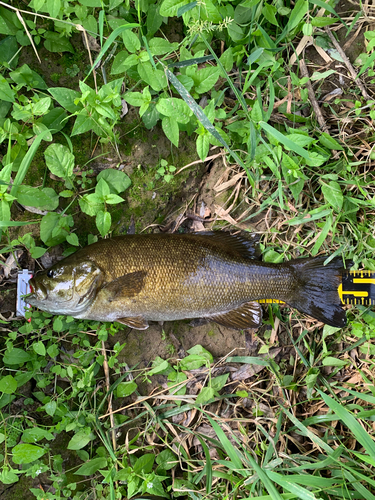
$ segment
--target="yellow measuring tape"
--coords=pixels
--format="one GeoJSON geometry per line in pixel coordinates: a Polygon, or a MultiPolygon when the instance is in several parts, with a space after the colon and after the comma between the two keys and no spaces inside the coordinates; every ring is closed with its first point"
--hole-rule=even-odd
{"type": "Polygon", "coordinates": [[[338,293],[343,304],[363,305],[366,306],[375,305],[375,271],[347,271],[343,273],[341,285],[338,288],[338,293]]]}
{"type": "MultiPolygon", "coordinates": [[[[342,276],[342,282],[338,288],[338,293],[342,303],[344,304],[361,305],[368,306],[375,305],[375,271],[345,271],[342,276]]],[[[283,302],[279,300],[265,299],[260,299],[258,303],[278,303],[282,304],[283,302]]]]}

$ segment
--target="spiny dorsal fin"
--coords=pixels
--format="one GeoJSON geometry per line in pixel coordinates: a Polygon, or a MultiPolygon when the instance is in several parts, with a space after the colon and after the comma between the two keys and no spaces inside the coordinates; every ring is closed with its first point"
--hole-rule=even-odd
{"type": "Polygon", "coordinates": [[[214,315],[210,316],[210,319],[224,326],[238,329],[257,328],[260,326],[262,318],[262,308],[260,304],[256,302],[246,302],[239,307],[228,312],[229,313],[214,315]]]}
{"type": "Polygon", "coordinates": [[[192,233],[196,237],[203,237],[204,241],[210,241],[232,255],[253,259],[260,259],[261,253],[259,246],[259,239],[258,235],[249,233],[248,237],[245,237],[239,234],[233,235],[225,231],[204,231],[192,233]]]}
{"type": "Polygon", "coordinates": [[[117,322],[138,330],[144,330],[148,328],[149,326],[148,322],[143,318],[143,317],[140,316],[136,317],[128,317],[120,318],[116,319],[117,322]]]}
{"type": "Polygon", "coordinates": [[[129,273],[117,278],[104,286],[101,290],[105,290],[109,302],[123,298],[121,297],[127,298],[132,297],[140,293],[143,288],[145,278],[147,274],[145,271],[136,271],[138,272],[129,273]]]}

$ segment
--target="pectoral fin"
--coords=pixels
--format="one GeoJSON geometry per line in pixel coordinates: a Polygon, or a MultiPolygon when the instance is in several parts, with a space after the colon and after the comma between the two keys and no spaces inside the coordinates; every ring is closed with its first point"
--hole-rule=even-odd
{"type": "Polygon", "coordinates": [[[147,273],[143,271],[136,271],[138,272],[129,273],[118,278],[105,285],[102,289],[105,293],[108,299],[108,302],[112,302],[116,300],[120,300],[122,298],[130,298],[135,296],[139,294],[143,288],[145,278],[147,273]]]}
{"type": "Polygon", "coordinates": [[[149,326],[148,322],[143,318],[143,317],[140,316],[136,317],[127,317],[116,319],[117,322],[138,330],[144,330],[148,328],[149,326]]]}
{"type": "Polygon", "coordinates": [[[256,328],[260,326],[262,318],[262,308],[260,304],[256,302],[248,302],[243,304],[238,308],[226,313],[210,316],[210,319],[224,326],[237,329],[256,328]]]}

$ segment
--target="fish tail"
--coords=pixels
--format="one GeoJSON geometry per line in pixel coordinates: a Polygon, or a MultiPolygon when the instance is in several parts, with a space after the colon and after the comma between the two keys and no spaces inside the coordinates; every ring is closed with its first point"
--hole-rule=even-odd
{"type": "MultiPolygon", "coordinates": [[[[342,328],[346,325],[346,314],[338,292],[338,288],[342,281],[342,273],[344,269],[344,264],[342,258],[338,257],[334,258],[325,267],[323,264],[327,256],[302,259],[297,259],[289,262],[288,264],[291,268],[296,279],[297,285],[294,289],[291,298],[285,301],[291,306],[302,312],[307,314],[330,326],[342,328]]],[[[352,261],[346,261],[346,268],[352,267],[352,261]]]]}

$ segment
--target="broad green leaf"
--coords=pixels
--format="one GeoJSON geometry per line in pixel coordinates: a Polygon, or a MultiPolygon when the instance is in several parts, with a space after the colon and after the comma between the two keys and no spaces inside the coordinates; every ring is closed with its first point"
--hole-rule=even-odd
{"type": "Polygon", "coordinates": [[[7,469],[8,468],[4,467],[1,472],[0,475],[0,481],[1,483],[6,485],[11,484],[18,482],[19,478],[16,473],[11,470],[7,470],[7,469]]]}
{"type": "Polygon", "coordinates": [[[99,470],[100,469],[102,469],[107,466],[107,459],[103,457],[99,457],[91,460],[84,464],[75,471],[74,474],[79,475],[85,476],[89,476],[93,474],[99,470]]]}
{"type": "MultiPolygon", "coordinates": [[[[97,123],[89,116],[87,110],[83,109],[77,116],[71,134],[71,136],[82,134],[88,131],[92,130],[97,133],[98,129],[97,123]]],[[[100,132],[97,134],[100,135],[100,132]]]]}
{"type": "Polygon", "coordinates": [[[64,242],[68,233],[65,229],[61,228],[59,234],[53,236],[53,231],[59,225],[59,221],[62,216],[55,212],[51,212],[43,216],[40,226],[40,236],[43,242],[48,246],[53,246],[64,242]]]}
{"type": "Polygon", "coordinates": [[[57,402],[52,400],[50,401],[44,405],[44,408],[47,414],[51,416],[52,416],[55,414],[57,407],[57,402]]]}
{"type": "Polygon", "coordinates": [[[263,260],[266,262],[277,263],[281,263],[283,260],[283,255],[279,254],[279,253],[272,249],[268,249],[263,256],[263,260]]]}
{"type": "Polygon", "coordinates": [[[199,395],[197,396],[196,403],[198,405],[203,405],[213,398],[214,398],[214,394],[215,392],[213,388],[208,387],[204,387],[201,391],[199,395]]]}
{"type": "Polygon", "coordinates": [[[53,52],[68,52],[75,53],[72,45],[66,37],[61,37],[58,33],[54,32],[46,32],[44,35],[45,39],[44,46],[48,51],[53,52]]]}
{"type": "Polygon", "coordinates": [[[37,259],[44,255],[48,249],[41,247],[36,246],[31,249],[30,250],[30,254],[33,259],[37,259]]]}
{"type": "Polygon", "coordinates": [[[31,88],[36,88],[44,90],[47,89],[47,85],[39,74],[30,68],[27,64],[23,64],[22,66],[9,73],[9,75],[15,83],[21,86],[27,86],[31,88]]]}
{"type": "Polygon", "coordinates": [[[114,169],[105,169],[100,172],[97,177],[98,180],[102,179],[106,181],[106,182],[110,188],[110,193],[118,194],[124,191],[130,187],[131,183],[130,179],[124,172],[114,169]]]}
{"type": "Polygon", "coordinates": [[[188,4],[190,0],[164,0],[161,5],[160,10],[160,15],[164,17],[172,17],[176,16],[179,9],[184,6],[188,4]]]}
{"type": "Polygon", "coordinates": [[[145,96],[140,92],[128,92],[124,97],[127,103],[133,106],[135,106],[140,107],[145,101],[145,96]]]}
{"type": "Polygon", "coordinates": [[[49,88],[48,90],[50,93],[57,101],[61,106],[71,113],[74,113],[80,109],[79,107],[74,104],[74,100],[82,96],[80,93],[74,90],[63,87],[56,87],[54,88],[49,88]]]}
{"type": "Polygon", "coordinates": [[[275,6],[265,3],[265,4],[262,10],[262,13],[267,20],[268,21],[272,24],[276,26],[280,26],[279,25],[275,16],[277,10],[275,6]]]}
{"type": "Polygon", "coordinates": [[[43,448],[30,444],[22,443],[15,446],[12,450],[12,458],[14,463],[19,464],[27,464],[39,459],[45,454],[45,450],[43,448]]]}
{"type": "Polygon", "coordinates": [[[14,348],[11,350],[6,350],[3,359],[4,364],[9,365],[15,365],[22,364],[33,359],[33,356],[27,352],[22,349],[18,348],[14,348]]]}
{"type": "Polygon", "coordinates": [[[197,152],[200,159],[203,161],[205,160],[208,154],[210,141],[208,132],[206,130],[205,133],[198,135],[196,143],[197,152]]]}
{"type": "Polygon", "coordinates": [[[166,116],[162,120],[162,128],[167,138],[177,147],[178,147],[179,141],[179,129],[178,124],[175,118],[166,116]]]}
{"type": "Polygon", "coordinates": [[[74,435],[69,442],[67,448],[69,450],[78,450],[85,447],[93,438],[92,434],[88,435],[83,431],[80,431],[74,435]]]}
{"type": "Polygon", "coordinates": [[[335,181],[331,181],[327,184],[323,183],[321,189],[326,202],[330,204],[337,212],[340,212],[342,208],[344,198],[341,189],[340,185],[335,181]]]}
{"type": "Polygon", "coordinates": [[[295,144],[302,147],[311,145],[311,144],[315,142],[315,139],[306,135],[297,133],[293,133],[285,136],[286,137],[295,144]]]}
{"type": "Polygon", "coordinates": [[[68,179],[72,176],[73,172],[74,164],[75,157],[65,145],[54,143],[47,147],[44,153],[47,166],[52,173],[53,174],[64,179],[68,179]]]}
{"type": "Polygon", "coordinates": [[[156,70],[152,67],[151,63],[147,61],[148,62],[138,63],[137,67],[139,75],[152,89],[156,91],[160,91],[167,86],[167,80],[164,71],[157,69],[156,70]]]}
{"type": "Polygon", "coordinates": [[[336,358],[331,356],[328,356],[323,359],[322,364],[324,366],[328,366],[341,367],[346,366],[349,362],[349,360],[345,360],[336,358]]]}
{"type": "Polygon", "coordinates": [[[288,31],[292,31],[302,20],[307,13],[309,8],[308,4],[309,3],[304,0],[298,0],[295,4],[293,9],[289,16],[289,18],[287,28],[288,31]]]}
{"type": "Polygon", "coordinates": [[[242,27],[238,24],[235,22],[231,22],[228,27],[228,34],[233,41],[237,42],[243,39],[244,37],[244,31],[242,27]]]}
{"type": "MultiPolygon", "coordinates": [[[[221,56],[219,60],[223,66],[226,72],[228,72],[232,70],[234,62],[233,53],[232,47],[229,47],[221,56]]],[[[224,75],[220,75],[224,77],[226,76],[224,75]]]]}
{"type": "Polygon", "coordinates": [[[79,246],[79,241],[78,237],[76,233],[71,233],[65,237],[68,243],[74,246],[79,246]]]}
{"type": "Polygon", "coordinates": [[[105,196],[105,203],[110,204],[118,204],[124,202],[125,200],[119,196],[111,193],[105,196]]]}
{"type": "Polygon", "coordinates": [[[332,150],[336,150],[341,151],[345,149],[336,141],[336,140],[331,137],[328,133],[322,132],[319,141],[322,144],[326,147],[332,150]]]}
{"type": "Polygon", "coordinates": [[[87,194],[83,196],[79,200],[79,204],[82,211],[87,214],[91,216],[93,216],[97,214],[100,209],[101,211],[104,207],[103,201],[94,193],[90,194],[87,194]]]}
{"type": "Polygon", "coordinates": [[[151,472],[155,460],[155,456],[153,453],[149,453],[143,455],[137,459],[133,467],[134,473],[139,474],[141,473],[146,474],[151,472]]]}
{"type": "Polygon", "coordinates": [[[188,123],[193,113],[189,107],[185,102],[178,98],[160,98],[156,105],[156,109],[162,114],[166,116],[174,118],[177,122],[182,123],[188,123]]]}
{"type": "Polygon", "coordinates": [[[160,467],[163,470],[169,470],[176,466],[178,463],[178,459],[176,455],[169,449],[164,449],[163,451],[156,456],[156,462],[160,467]]]}
{"type": "Polygon", "coordinates": [[[3,377],[0,379],[0,392],[7,394],[13,394],[16,392],[18,384],[14,377],[12,375],[8,375],[3,377]]]}
{"type": "Polygon", "coordinates": [[[5,101],[10,102],[14,102],[15,100],[15,93],[11,88],[9,84],[6,80],[1,74],[0,76],[0,95],[2,100],[5,101]]]}
{"type": "Polygon", "coordinates": [[[47,10],[49,13],[51,17],[56,18],[58,17],[61,7],[61,0],[46,0],[46,4],[47,10]]]}
{"type": "Polygon", "coordinates": [[[34,351],[38,354],[42,356],[45,356],[46,354],[46,349],[42,341],[37,341],[39,342],[33,342],[32,346],[34,351]]]}
{"type": "Polygon", "coordinates": [[[207,66],[196,73],[193,77],[195,84],[195,90],[200,94],[205,93],[212,89],[216,83],[220,75],[220,71],[218,67],[207,66]]]}
{"type": "Polygon", "coordinates": [[[100,233],[103,238],[107,235],[110,229],[111,225],[111,215],[110,213],[106,211],[101,210],[97,213],[96,220],[96,225],[100,233]]]}
{"type": "Polygon", "coordinates": [[[102,7],[102,1],[100,0],[80,0],[80,4],[84,6],[95,8],[99,8],[102,7]]]}
{"type": "Polygon", "coordinates": [[[139,38],[135,33],[130,30],[127,30],[122,33],[122,37],[124,42],[125,48],[131,53],[133,53],[138,52],[141,46],[139,38]]]}
{"type": "Polygon", "coordinates": [[[263,110],[260,105],[258,100],[256,100],[251,111],[251,118],[255,123],[259,123],[263,118],[263,110]]]}
{"type": "Polygon", "coordinates": [[[104,199],[104,197],[110,193],[110,188],[106,181],[102,178],[100,178],[95,188],[95,192],[102,198],[104,199]]]}
{"type": "Polygon", "coordinates": [[[323,17],[315,17],[311,19],[311,25],[317,27],[322,27],[330,25],[335,23],[337,20],[333,18],[323,17]]]}
{"type": "Polygon", "coordinates": [[[32,444],[42,440],[42,439],[46,439],[49,441],[51,441],[55,439],[52,433],[46,430],[39,427],[34,427],[32,428],[26,429],[23,433],[21,438],[23,442],[32,444]]]}
{"type": "Polygon", "coordinates": [[[154,37],[156,38],[152,38],[149,42],[149,46],[150,50],[153,55],[160,55],[171,52],[175,50],[177,50],[179,44],[176,42],[172,43],[165,39],[161,37],[154,37]]]}
{"type": "Polygon", "coordinates": [[[19,203],[25,206],[38,207],[42,208],[50,204],[51,200],[48,195],[38,188],[30,187],[32,186],[22,185],[17,188],[14,195],[19,203]]]}
{"type": "Polygon", "coordinates": [[[150,37],[154,35],[159,29],[162,24],[164,18],[160,15],[159,10],[159,4],[153,4],[151,5],[149,4],[146,23],[147,29],[147,36],[150,37]]]}
{"type": "Polygon", "coordinates": [[[134,381],[130,381],[128,382],[123,382],[119,383],[116,389],[116,396],[119,398],[123,398],[128,396],[135,392],[135,391],[138,387],[136,383],[134,381]]]}

